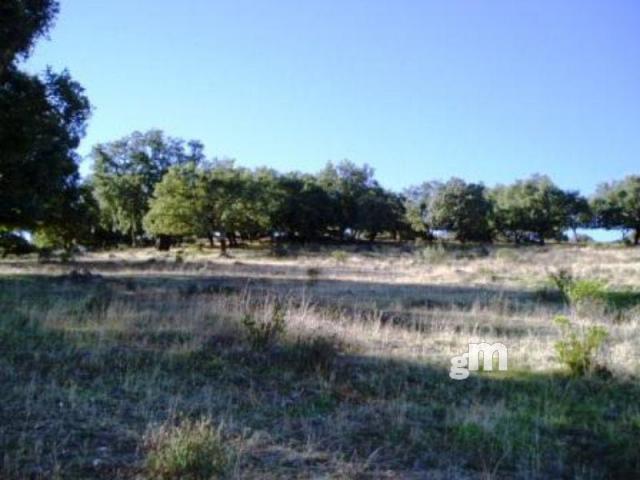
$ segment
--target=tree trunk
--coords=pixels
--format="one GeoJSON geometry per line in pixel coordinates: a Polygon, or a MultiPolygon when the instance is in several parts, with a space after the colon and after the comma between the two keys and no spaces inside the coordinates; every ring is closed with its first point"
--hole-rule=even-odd
{"type": "Polygon", "coordinates": [[[171,246],[171,239],[169,236],[165,235],[159,235],[157,239],[156,240],[156,246],[157,250],[162,251],[169,251],[171,246]]]}
{"type": "Polygon", "coordinates": [[[640,227],[638,227],[635,229],[634,238],[634,245],[637,246],[640,242],[640,227]]]}
{"type": "Polygon", "coordinates": [[[228,256],[227,251],[227,240],[225,236],[221,236],[220,241],[220,256],[222,257],[226,257],[228,256]]]}
{"type": "Polygon", "coordinates": [[[130,234],[131,236],[131,246],[134,247],[136,246],[136,241],[135,230],[135,226],[134,228],[132,225],[130,234]]]}
{"type": "Polygon", "coordinates": [[[210,232],[208,233],[207,234],[207,240],[208,238],[210,248],[214,248],[214,235],[210,232]]]}

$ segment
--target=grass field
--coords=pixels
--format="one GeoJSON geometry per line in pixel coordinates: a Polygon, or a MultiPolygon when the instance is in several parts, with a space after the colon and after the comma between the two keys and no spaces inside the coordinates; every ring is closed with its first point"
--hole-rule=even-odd
{"type": "Polygon", "coordinates": [[[580,478],[640,478],[640,249],[587,246],[507,247],[373,246],[264,249],[259,247],[232,250],[230,259],[193,246],[163,254],[149,249],[86,254],[69,261],[8,258],[0,262],[0,472],[2,478],[580,478]],[[569,337],[553,319],[565,314],[581,337],[592,326],[602,327],[607,335],[587,373],[575,374],[560,360],[557,345],[569,337]],[[466,381],[449,379],[450,359],[467,351],[469,342],[505,343],[509,354],[509,371],[474,371],[466,381]],[[567,303],[549,277],[563,269],[576,279],[599,281],[596,294],[567,303]]]}

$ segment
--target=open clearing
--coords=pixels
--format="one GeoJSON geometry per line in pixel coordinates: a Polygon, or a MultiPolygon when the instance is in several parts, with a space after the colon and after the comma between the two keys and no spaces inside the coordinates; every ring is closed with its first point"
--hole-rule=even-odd
{"type": "Polygon", "coordinates": [[[167,253],[146,249],[85,254],[68,263],[9,258],[0,261],[0,475],[4,478],[172,478],[163,441],[184,434],[187,439],[207,430],[218,449],[199,451],[205,467],[192,469],[192,477],[269,478],[640,478],[640,306],[640,249],[571,246],[462,248],[377,245],[346,247],[286,248],[276,254],[258,247],[232,250],[232,258],[222,259],[206,249],[187,248],[167,253]],[[552,319],[562,313],[580,327],[603,326],[609,335],[597,356],[599,372],[575,377],[558,361],[555,345],[562,333],[552,319]],[[472,372],[465,382],[449,379],[450,359],[467,351],[469,342],[505,343],[509,353],[509,371],[472,372]],[[550,272],[569,270],[575,278],[602,280],[612,297],[626,300],[614,308],[595,302],[571,309],[548,281],[550,272]],[[254,325],[272,325],[275,320],[285,325],[266,341],[254,325]]]}

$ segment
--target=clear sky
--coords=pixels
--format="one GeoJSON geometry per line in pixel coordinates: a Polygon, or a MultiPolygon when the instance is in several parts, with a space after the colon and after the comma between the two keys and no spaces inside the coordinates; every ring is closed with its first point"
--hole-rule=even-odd
{"type": "Polygon", "coordinates": [[[136,130],[161,128],[171,135],[203,140],[209,155],[232,157],[245,166],[267,165],[282,170],[318,171],[328,160],[348,159],[373,166],[382,185],[398,190],[424,180],[455,176],[492,185],[540,172],[549,174],[560,186],[592,193],[597,183],[640,171],[640,2],[636,0],[268,0],[61,0],[61,11],[49,40],[40,41],[26,67],[37,72],[48,64],[59,70],[66,66],[85,87],[95,109],[81,153],[87,153],[94,143],[112,140],[136,130]]]}

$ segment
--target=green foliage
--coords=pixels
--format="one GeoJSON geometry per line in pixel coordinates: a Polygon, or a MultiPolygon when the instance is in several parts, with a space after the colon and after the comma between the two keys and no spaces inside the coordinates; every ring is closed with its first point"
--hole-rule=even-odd
{"type": "Polygon", "coordinates": [[[149,203],[155,186],[171,166],[191,163],[198,163],[203,160],[202,145],[196,141],[189,142],[187,151],[183,140],[165,136],[160,130],[152,130],[145,133],[135,132],[131,135],[110,143],[100,144],[94,147],[91,155],[94,162],[94,180],[95,192],[100,204],[103,225],[111,229],[130,236],[132,244],[136,244],[137,238],[143,231],[143,219],[149,208],[149,203]]]}
{"type": "Polygon", "coordinates": [[[403,227],[402,222],[405,213],[404,206],[399,196],[383,189],[379,186],[375,186],[366,190],[357,200],[356,230],[365,232],[366,238],[372,242],[381,233],[385,231],[395,233],[403,227]]]}
{"type": "Polygon", "coordinates": [[[0,257],[5,257],[8,255],[21,255],[31,253],[35,251],[35,247],[31,244],[23,237],[14,233],[8,232],[0,232],[0,257]]]}
{"type": "Polygon", "coordinates": [[[17,60],[28,56],[36,39],[41,36],[46,34],[59,10],[59,3],[55,0],[4,0],[0,9],[0,78],[11,65],[17,60]]]}
{"type": "Polygon", "coordinates": [[[194,163],[171,167],[155,187],[154,194],[150,202],[150,208],[143,221],[146,231],[150,234],[156,236],[162,235],[179,237],[184,236],[199,236],[203,237],[211,234],[214,226],[211,220],[214,212],[206,176],[203,172],[197,169],[194,163]]]}
{"type": "Polygon", "coordinates": [[[269,318],[256,319],[253,315],[247,314],[243,317],[242,322],[249,343],[253,349],[259,351],[267,349],[279,337],[285,332],[286,328],[285,312],[280,302],[274,302],[271,314],[269,318]]]}
{"type": "Polygon", "coordinates": [[[0,82],[0,125],[10,125],[12,128],[0,128],[0,221],[0,227],[31,229],[59,217],[61,208],[78,183],[77,158],[75,151],[84,133],[85,126],[90,113],[90,106],[81,86],[73,80],[66,70],[59,74],[48,70],[40,78],[11,69],[5,75],[4,81],[0,82]]]}
{"type": "Polygon", "coordinates": [[[606,285],[602,280],[588,279],[575,279],[569,271],[561,268],[559,271],[549,274],[549,280],[553,283],[560,293],[564,301],[572,307],[580,307],[581,305],[599,303],[606,305],[609,303],[610,293],[607,289],[606,285]]]}
{"type": "Polygon", "coordinates": [[[567,297],[571,305],[576,306],[586,303],[606,303],[608,296],[608,294],[605,283],[599,280],[583,279],[575,280],[569,285],[567,292],[567,297]]]}
{"type": "Polygon", "coordinates": [[[374,173],[372,168],[365,164],[361,167],[357,167],[354,163],[345,160],[335,165],[330,162],[318,176],[319,183],[329,196],[333,210],[332,224],[337,227],[340,237],[344,236],[349,229],[353,231],[358,230],[358,203],[368,190],[377,186],[377,182],[373,178],[374,173]]]}
{"type": "Polygon", "coordinates": [[[566,316],[558,316],[553,320],[561,328],[562,339],[555,344],[555,348],[559,361],[568,367],[571,373],[576,376],[581,376],[594,371],[594,358],[600,348],[608,336],[608,332],[603,327],[597,326],[591,326],[585,329],[579,329],[572,324],[566,316]]]}
{"type": "Polygon", "coordinates": [[[150,432],[145,439],[147,477],[160,480],[170,480],[179,478],[185,480],[209,480],[223,477],[229,468],[229,452],[225,446],[219,429],[214,428],[210,420],[203,419],[198,421],[185,420],[176,426],[168,426],[164,425],[150,432]]]}
{"type": "Polygon", "coordinates": [[[573,231],[573,240],[576,242],[589,242],[593,240],[587,235],[577,233],[577,228],[586,228],[591,226],[593,222],[593,212],[587,199],[581,195],[576,191],[567,191],[563,193],[563,206],[565,213],[566,225],[573,231]]]}
{"type": "Polygon", "coordinates": [[[401,198],[397,195],[382,188],[374,178],[374,170],[366,164],[360,167],[345,159],[336,165],[330,162],[318,176],[318,184],[326,193],[332,210],[326,212],[328,226],[335,227],[340,238],[344,238],[347,234],[353,238],[358,238],[362,233],[368,240],[374,240],[382,231],[390,232],[394,234],[405,227],[404,217],[405,213],[405,208],[401,198]]]}
{"type": "Polygon", "coordinates": [[[90,106],[81,86],[73,80],[67,71],[56,73],[49,69],[40,77],[18,71],[18,62],[28,57],[37,38],[46,34],[59,10],[59,2],[55,0],[3,0],[0,9],[0,126],[0,187],[0,227],[31,229],[45,225],[60,225],[59,219],[65,216],[68,202],[77,195],[77,155],[74,151],[83,135],[90,110],[90,106]]]}
{"type": "Polygon", "coordinates": [[[640,242],[640,176],[631,175],[626,177],[621,181],[601,185],[592,202],[592,207],[595,214],[595,226],[608,229],[612,229],[616,228],[628,230],[633,230],[633,244],[638,245],[640,242]]]}
{"type": "Polygon", "coordinates": [[[433,238],[432,231],[431,217],[432,211],[432,203],[438,192],[443,187],[442,183],[435,181],[425,182],[418,186],[411,187],[405,190],[404,194],[405,202],[405,220],[412,230],[421,237],[429,240],[433,238]]]}
{"type": "Polygon", "coordinates": [[[316,178],[310,175],[293,174],[279,175],[275,180],[276,184],[274,188],[275,202],[273,214],[273,227],[290,237],[306,240],[321,238],[327,230],[334,222],[334,209],[327,191],[320,186],[316,178]]]}
{"type": "Polygon", "coordinates": [[[490,241],[492,236],[488,220],[491,210],[491,205],[485,196],[485,190],[483,185],[471,183],[467,184],[462,179],[453,178],[439,189],[431,205],[430,222],[434,228],[454,232],[457,239],[462,242],[471,241],[490,241]]]}
{"type": "Polygon", "coordinates": [[[270,171],[259,170],[252,172],[247,169],[235,167],[232,162],[216,162],[207,171],[210,192],[217,230],[226,235],[234,242],[236,233],[242,234],[249,238],[256,238],[271,227],[274,211],[277,206],[275,178],[275,174],[270,171]]]}
{"type": "Polygon", "coordinates": [[[48,221],[36,229],[34,233],[34,242],[38,248],[54,249],[59,248],[69,251],[76,245],[83,245],[88,246],[95,245],[99,239],[99,208],[91,189],[89,185],[80,185],[79,187],[66,190],[59,206],[48,221]]]}
{"type": "Polygon", "coordinates": [[[498,186],[491,191],[490,196],[494,205],[493,219],[495,227],[502,235],[516,243],[534,241],[542,244],[547,239],[558,239],[562,237],[564,229],[570,227],[574,229],[587,223],[589,219],[589,210],[585,200],[576,192],[566,192],[557,187],[548,176],[536,175],[526,180],[520,180],[509,186],[498,186]]]}

